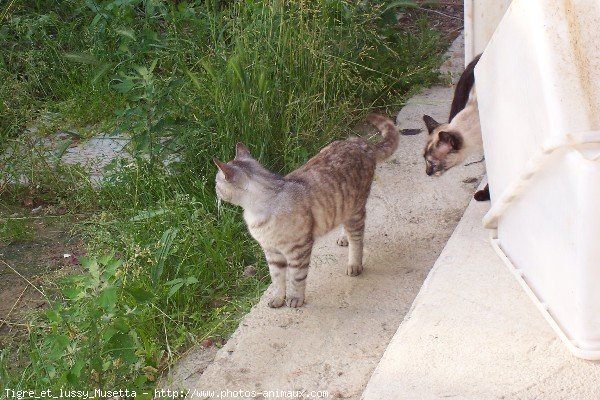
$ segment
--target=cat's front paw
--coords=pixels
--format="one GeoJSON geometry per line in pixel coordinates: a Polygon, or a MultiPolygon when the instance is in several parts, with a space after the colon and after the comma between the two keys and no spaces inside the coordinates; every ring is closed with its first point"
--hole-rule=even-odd
{"type": "Polygon", "coordinates": [[[272,308],[278,308],[282,307],[285,303],[285,298],[281,297],[274,297],[268,301],[268,306],[272,308]]]}
{"type": "Polygon", "coordinates": [[[337,244],[340,246],[345,247],[349,244],[347,236],[344,234],[342,234],[337,240],[337,244]]]}
{"type": "Polygon", "coordinates": [[[350,276],[357,276],[361,274],[363,270],[363,266],[361,265],[348,265],[346,274],[350,276]]]}
{"type": "Polygon", "coordinates": [[[287,301],[288,306],[292,308],[296,308],[301,307],[304,303],[304,298],[302,297],[297,297],[291,296],[287,301]]]}

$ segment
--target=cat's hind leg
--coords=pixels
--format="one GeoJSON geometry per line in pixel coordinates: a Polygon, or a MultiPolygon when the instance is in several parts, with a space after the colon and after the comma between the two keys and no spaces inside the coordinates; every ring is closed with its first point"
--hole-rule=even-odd
{"type": "Polygon", "coordinates": [[[286,278],[287,262],[285,257],[279,252],[272,250],[265,250],[265,256],[268,264],[274,290],[274,295],[268,302],[269,307],[278,308],[285,304],[286,290],[286,278]]]}
{"type": "Polygon", "coordinates": [[[364,237],[365,224],[366,210],[363,208],[360,212],[356,213],[353,217],[344,223],[344,227],[348,238],[349,256],[347,270],[346,274],[350,276],[358,276],[363,270],[363,263],[362,265],[364,237]]]}

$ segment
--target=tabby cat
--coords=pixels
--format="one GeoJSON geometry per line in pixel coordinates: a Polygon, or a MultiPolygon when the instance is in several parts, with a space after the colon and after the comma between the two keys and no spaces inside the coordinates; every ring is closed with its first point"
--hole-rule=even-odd
{"type": "Polygon", "coordinates": [[[303,305],[305,298],[305,287],[313,244],[316,238],[325,234],[341,224],[344,228],[337,244],[349,246],[349,259],[346,273],[352,277],[362,273],[363,243],[366,212],[365,208],[377,162],[383,161],[394,153],[398,144],[398,132],[393,122],[382,116],[371,114],[367,119],[381,131],[384,139],[373,145],[360,137],[334,142],[324,148],[304,165],[284,177],[270,172],[252,157],[247,147],[241,143],[237,143],[235,159],[227,163],[214,159],[219,170],[216,176],[216,191],[219,199],[243,207],[245,221],[252,236],[262,247],[268,264],[275,295],[268,301],[269,307],[281,307],[287,301],[287,305],[295,308],[303,305]],[[286,291],[287,278],[289,278],[289,286],[286,291]]]}
{"type": "MultiPolygon", "coordinates": [[[[455,90],[448,123],[439,123],[429,116],[424,114],[423,119],[429,132],[429,138],[424,153],[427,174],[438,176],[447,170],[464,161],[469,154],[482,146],[482,141],[475,84],[474,68],[482,55],[478,55],[466,68],[459,80],[455,90]]],[[[484,189],[475,193],[475,199],[479,201],[490,200],[488,185],[484,189]]]]}

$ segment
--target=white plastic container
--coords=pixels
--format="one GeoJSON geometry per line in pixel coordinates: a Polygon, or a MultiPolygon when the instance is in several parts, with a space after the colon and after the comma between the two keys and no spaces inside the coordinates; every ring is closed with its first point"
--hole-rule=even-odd
{"type": "Polygon", "coordinates": [[[482,53],[511,2],[511,0],[464,0],[464,26],[465,48],[465,65],[469,63],[476,55],[482,53]]]}
{"type": "Polygon", "coordinates": [[[546,318],[575,356],[587,359],[600,359],[600,30],[600,0],[572,0],[550,1],[514,0],[501,21],[475,71],[485,156],[493,206],[484,219],[485,226],[492,229],[492,243],[546,318]]]}

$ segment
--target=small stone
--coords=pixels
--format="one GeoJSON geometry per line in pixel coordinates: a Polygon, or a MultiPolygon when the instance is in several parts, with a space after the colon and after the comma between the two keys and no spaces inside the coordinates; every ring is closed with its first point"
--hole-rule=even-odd
{"type": "Polygon", "coordinates": [[[39,207],[36,207],[31,210],[31,214],[37,214],[41,212],[42,208],[42,206],[37,206],[39,207]]]}
{"type": "Polygon", "coordinates": [[[211,339],[204,339],[206,340],[202,341],[201,346],[204,348],[208,348],[213,346],[214,344],[213,340],[211,339]]]}
{"type": "Polygon", "coordinates": [[[254,276],[257,272],[256,268],[252,265],[250,265],[246,267],[243,273],[243,276],[246,277],[254,276]]]}

